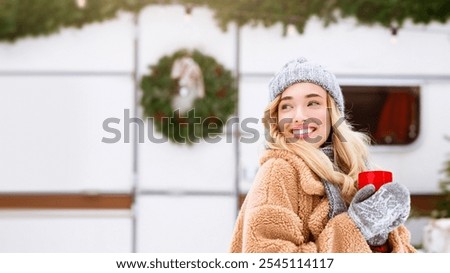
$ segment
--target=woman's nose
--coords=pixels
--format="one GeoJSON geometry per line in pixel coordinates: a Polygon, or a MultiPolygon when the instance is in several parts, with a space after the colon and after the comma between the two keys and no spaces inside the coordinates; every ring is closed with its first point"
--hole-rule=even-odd
{"type": "Polygon", "coordinates": [[[294,123],[300,123],[304,122],[307,118],[306,113],[304,113],[303,109],[299,108],[297,108],[295,112],[294,123]]]}

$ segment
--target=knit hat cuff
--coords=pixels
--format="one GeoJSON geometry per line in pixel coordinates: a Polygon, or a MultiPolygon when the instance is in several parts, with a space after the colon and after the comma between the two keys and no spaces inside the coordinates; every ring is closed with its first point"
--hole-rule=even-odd
{"type": "Polygon", "coordinates": [[[306,59],[301,57],[286,64],[279,73],[274,76],[269,84],[270,94],[270,101],[272,101],[287,88],[295,83],[308,82],[316,84],[325,89],[335,101],[340,111],[344,114],[344,101],[341,89],[334,75],[326,70],[321,66],[307,61],[306,59]]]}

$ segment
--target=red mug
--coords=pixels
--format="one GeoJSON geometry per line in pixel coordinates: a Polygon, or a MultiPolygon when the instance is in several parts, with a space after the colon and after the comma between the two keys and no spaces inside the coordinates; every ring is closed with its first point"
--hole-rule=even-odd
{"type": "Polygon", "coordinates": [[[392,182],[393,180],[392,172],[386,171],[376,170],[378,171],[367,171],[359,173],[358,178],[358,188],[360,189],[369,184],[373,184],[375,186],[375,190],[377,190],[384,184],[392,182]]]}

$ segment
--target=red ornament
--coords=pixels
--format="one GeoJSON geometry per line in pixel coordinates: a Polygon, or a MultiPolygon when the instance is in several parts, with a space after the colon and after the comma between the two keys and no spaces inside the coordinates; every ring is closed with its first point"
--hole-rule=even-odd
{"type": "Polygon", "coordinates": [[[221,89],[216,92],[216,97],[221,98],[225,98],[227,94],[227,90],[224,88],[221,89]]]}
{"type": "Polygon", "coordinates": [[[216,76],[221,76],[223,72],[222,68],[219,66],[218,65],[215,69],[215,72],[216,76]]]}
{"type": "Polygon", "coordinates": [[[156,120],[161,122],[165,117],[166,119],[166,117],[165,113],[161,112],[157,112],[155,115],[155,118],[156,120]]]}

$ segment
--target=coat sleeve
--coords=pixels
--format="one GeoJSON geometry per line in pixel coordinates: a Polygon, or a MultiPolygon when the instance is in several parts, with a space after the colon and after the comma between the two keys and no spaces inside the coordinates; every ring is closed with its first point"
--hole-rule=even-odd
{"type": "Polygon", "coordinates": [[[368,253],[372,252],[364,237],[357,227],[346,212],[344,212],[336,216],[328,222],[321,234],[319,236],[317,241],[318,243],[320,252],[339,253],[368,253]]]}
{"type": "Polygon", "coordinates": [[[411,245],[410,240],[410,233],[404,225],[401,225],[390,233],[388,239],[390,245],[392,249],[392,252],[399,253],[414,253],[418,251],[411,245]]]}
{"type": "Polygon", "coordinates": [[[298,214],[298,176],[293,168],[289,163],[282,159],[270,159],[263,164],[258,173],[253,186],[246,197],[245,211],[240,212],[244,214],[240,217],[242,228],[241,232],[242,240],[241,252],[269,252],[273,253],[282,252],[317,252],[317,248],[314,242],[310,242],[303,232],[305,225],[304,219],[301,219],[298,214]]]}
{"type": "MultiPolygon", "coordinates": [[[[368,252],[372,252],[364,237],[347,213],[346,212],[338,215],[328,222],[327,226],[323,230],[318,239],[319,252],[328,252],[341,253],[345,252],[349,253],[368,252]]],[[[402,225],[389,234],[388,242],[393,252],[399,253],[412,253],[416,252],[415,248],[410,244],[410,232],[402,225]]]]}

